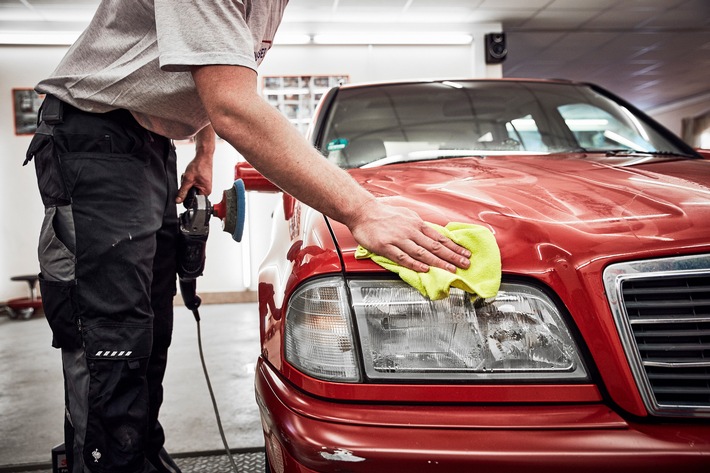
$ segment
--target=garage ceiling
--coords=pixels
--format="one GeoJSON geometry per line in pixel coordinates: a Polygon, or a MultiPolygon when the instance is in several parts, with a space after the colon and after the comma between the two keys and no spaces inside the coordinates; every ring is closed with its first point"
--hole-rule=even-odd
{"type": "MultiPolygon", "coordinates": [[[[687,104],[710,103],[710,0],[290,0],[281,30],[290,33],[311,34],[347,31],[365,33],[389,31],[404,32],[474,32],[480,23],[501,23],[507,36],[508,56],[503,66],[504,77],[563,78],[596,82],[651,112],[687,104]]],[[[10,30],[49,31],[82,29],[98,4],[98,0],[0,0],[0,32],[10,30]]]]}

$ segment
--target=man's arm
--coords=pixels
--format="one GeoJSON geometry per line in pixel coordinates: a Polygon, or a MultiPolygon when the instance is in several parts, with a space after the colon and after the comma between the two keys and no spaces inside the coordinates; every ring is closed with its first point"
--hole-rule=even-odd
{"type": "Polygon", "coordinates": [[[348,173],[323,158],[288,121],[285,117],[258,95],[256,85],[257,75],[252,69],[236,66],[205,66],[193,69],[193,78],[216,133],[237,149],[251,165],[283,190],[311,207],[348,226],[359,244],[371,251],[395,261],[405,267],[425,273],[431,265],[453,271],[458,267],[465,268],[469,265],[470,252],[456,244],[425,224],[415,212],[405,208],[392,206],[376,199],[356,182],[348,173]]]}
{"type": "Polygon", "coordinates": [[[176,199],[176,203],[182,203],[188,192],[191,187],[196,187],[201,195],[208,195],[212,192],[213,160],[216,139],[215,132],[212,126],[208,125],[195,135],[195,141],[196,153],[194,158],[187,166],[185,171],[182,176],[179,190],[176,199]]]}

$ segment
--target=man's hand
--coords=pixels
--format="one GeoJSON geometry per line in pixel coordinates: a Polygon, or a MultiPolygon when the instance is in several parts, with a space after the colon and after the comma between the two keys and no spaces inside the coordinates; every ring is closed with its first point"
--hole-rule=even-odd
{"type": "Polygon", "coordinates": [[[209,195],[212,191],[213,165],[213,158],[215,147],[215,133],[212,127],[209,125],[195,135],[196,151],[196,156],[187,166],[185,171],[182,176],[178,193],[176,199],[176,203],[182,203],[186,197],[190,188],[195,187],[201,195],[209,195]]]}
{"type": "Polygon", "coordinates": [[[470,251],[458,245],[426,224],[415,212],[407,208],[395,207],[373,199],[360,213],[355,219],[347,224],[357,242],[369,251],[389,259],[404,267],[419,272],[427,272],[430,266],[438,267],[454,273],[457,268],[467,269],[470,264],[470,251]]]}

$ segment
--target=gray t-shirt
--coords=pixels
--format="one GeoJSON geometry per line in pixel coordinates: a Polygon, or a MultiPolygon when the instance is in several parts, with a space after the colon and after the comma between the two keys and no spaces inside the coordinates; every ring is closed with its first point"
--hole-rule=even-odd
{"type": "Polygon", "coordinates": [[[38,92],[51,94],[83,110],[91,112],[105,112],[120,108],[130,110],[141,125],[161,135],[175,139],[189,138],[210,122],[200,101],[190,71],[190,66],[209,65],[236,65],[256,69],[271,45],[288,0],[103,0],[89,26],[71,48],[50,77],[40,82],[36,88],[38,92]]]}

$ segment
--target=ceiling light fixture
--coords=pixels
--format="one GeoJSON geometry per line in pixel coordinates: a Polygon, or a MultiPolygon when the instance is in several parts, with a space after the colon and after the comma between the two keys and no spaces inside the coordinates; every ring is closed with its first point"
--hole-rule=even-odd
{"type": "MultiPolygon", "coordinates": [[[[307,34],[279,33],[274,39],[274,43],[280,45],[305,45],[309,44],[328,45],[465,45],[470,44],[474,40],[470,34],[460,33],[345,33],[320,34],[313,36],[307,34]]],[[[7,45],[72,45],[82,32],[76,31],[2,31],[0,35],[0,44],[7,45]]]]}
{"type": "Polygon", "coordinates": [[[330,45],[462,45],[471,44],[473,39],[470,34],[460,33],[451,33],[446,32],[442,33],[340,33],[318,34],[313,37],[313,44],[330,45]]]}
{"type": "Polygon", "coordinates": [[[2,31],[0,34],[0,45],[62,45],[67,46],[74,43],[81,33],[77,31],[2,31]]]}
{"type": "Polygon", "coordinates": [[[307,34],[281,33],[277,33],[274,38],[274,44],[279,45],[299,45],[310,44],[313,38],[307,34]]]}

